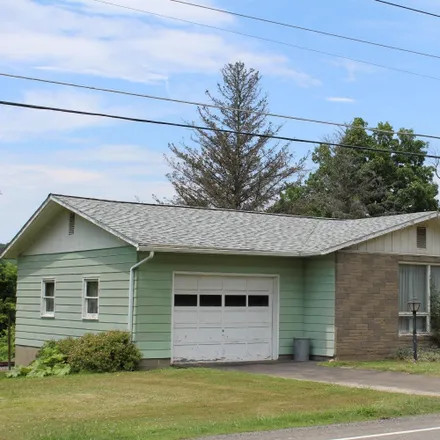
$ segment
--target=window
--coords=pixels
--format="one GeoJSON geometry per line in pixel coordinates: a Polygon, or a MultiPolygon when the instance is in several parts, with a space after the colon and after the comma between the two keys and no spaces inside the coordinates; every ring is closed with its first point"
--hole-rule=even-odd
{"type": "Polygon", "coordinates": [[[222,295],[200,295],[200,306],[203,307],[221,307],[222,305],[222,295]]]}
{"type": "Polygon", "coordinates": [[[269,305],[269,296],[267,295],[250,295],[248,298],[248,303],[249,307],[268,307],[269,305]]]}
{"type": "Polygon", "coordinates": [[[43,280],[42,285],[42,293],[41,316],[43,317],[54,317],[55,313],[55,280],[43,280]]]}
{"type": "Polygon", "coordinates": [[[246,295],[226,295],[225,298],[225,306],[228,307],[246,307],[247,299],[246,295]]]}
{"type": "Polygon", "coordinates": [[[420,249],[426,249],[427,247],[427,228],[425,227],[417,227],[417,248],[420,249]]]}
{"type": "Polygon", "coordinates": [[[95,279],[85,279],[84,282],[84,292],[83,315],[83,319],[98,319],[99,311],[99,280],[95,279]]]}
{"type": "Polygon", "coordinates": [[[174,306],[179,307],[197,307],[198,297],[196,294],[190,295],[192,294],[176,294],[174,298],[174,306]]]}
{"type": "MultiPolygon", "coordinates": [[[[408,307],[408,302],[413,298],[417,298],[421,303],[416,324],[418,331],[424,333],[429,332],[429,296],[430,287],[428,284],[428,277],[431,267],[422,265],[401,265],[399,268],[399,334],[409,334],[413,332],[413,317],[408,307]]],[[[440,280],[440,276],[437,278],[440,280]]]]}
{"type": "Polygon", "coordinates": [[[75,219],[76,221],[75,213],[71,212],[69,216],[69,225],[68,234],[70,235],[74,235],[75,227],[75,219]]]}

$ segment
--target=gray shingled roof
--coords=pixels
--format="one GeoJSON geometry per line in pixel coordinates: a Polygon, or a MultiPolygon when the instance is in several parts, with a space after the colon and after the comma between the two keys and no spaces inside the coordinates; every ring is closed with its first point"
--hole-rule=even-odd
{"type": "Polygon", "coordinates": [[[139,248],[152,250],[169,249],[210,251],[210,250],[246,253],[284,255],[322,255],[410,225],[428,220],[436,216],[437,212],[429,212],[353,220],[344,220],[324,219],[223,210],[194,208],[100,200],[59,195],[52,195],[51,200],[59,203],[139,248]]]}

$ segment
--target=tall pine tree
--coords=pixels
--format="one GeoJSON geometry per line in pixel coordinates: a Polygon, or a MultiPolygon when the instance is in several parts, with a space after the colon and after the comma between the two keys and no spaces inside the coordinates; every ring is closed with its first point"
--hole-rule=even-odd
{"type": "Polygon", "coordinates": [[[295,179],[303,171],[303,161],[293,164],[293,157],[289,150],[289,144],[281,144],[270,139],[270,136],[276,135],[282,127],[273,125],[264,114],[268,112],[268,99],[261,89],[261,76],[257,70],[247,68],[243,62],[228,64],[222,69],[222,82],[217,84],[217,97],[207,91],[206,93],[213,105],[218,106],[219,110],[208,107],[199,107],[198,112],[202,125],[215,129],[226,129],[234,132],[230,133],[210,131],[195,128],[191,139],[194,145],[190,146],[185,143],[168,145],[172,155],[165,157],[172,171],[167,175],[177,194],[175,202],[188,205],[246,210],[262,210],[275,201],[286,183],[295,179]],[[255,133],[268,137],[255,137],[255,133]]]}

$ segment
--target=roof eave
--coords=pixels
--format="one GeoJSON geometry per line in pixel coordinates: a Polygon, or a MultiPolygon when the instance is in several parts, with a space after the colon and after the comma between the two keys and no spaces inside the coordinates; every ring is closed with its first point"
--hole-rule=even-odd
{"type": "Polygon", "coordinates": [[[181,253],[200,254],[223,255],[252,256],[281,257],[295,257],[316,256],[320,253],[309,253],[269,251],[246,249],[243,250],[235,249],[207,248],[180,246],[172,246],[148,245],[141,245],[136,248],[140,252],[151,252],[149,251],[168,253],[181,253]]]}

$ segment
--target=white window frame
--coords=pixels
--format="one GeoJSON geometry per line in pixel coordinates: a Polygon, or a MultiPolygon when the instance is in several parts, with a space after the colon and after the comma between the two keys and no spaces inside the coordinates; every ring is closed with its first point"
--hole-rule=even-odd
{"type": "Polygon", "coordinates": [[[47,277],[42,279],[41,284],[41,294],[40,317],[43,318],[55,318],[55,313],[56,293],[57,288],[56,283],[56,279],[54,278],[47,278],[47,277]],[[54,285],[54,293],[53,297],[48,297],[45,295],[46,289],[45,287],[47,283],[53,283],[54,285]],[[46,309],[46,301],[48,298],[53,299],[54,305],[54,310],[50,312],[49,313],[46,309]]]}
{"type": "Polygon", "coordinates": [[[82,316],[83,320],[99,320],[99,308],[100,286],[100,280],[98,276],[90,276],[83,278],[83,282],[82,305],[82,316]],[[87,282],[98,282],[97,299],[97,313],[91,314],[87,312],[87,306],[88,298],[95,298],[93,297],[87,297],[87,282]]]}
{"type": "MultiPolygon", "coordinates": [[[[427,321],[426,328],[427,326],[427,332],[418,332],[418,334],[423,335],[431,335],[431,267],[439,267],[439,264],[434,264],[414,262],[404,261],[406,262],[399,262],[399,266],[402,265],[423,266],[427,268],[426,273],[427,278],[426,282],[427,290],[427,312],[417,313],[417,317],[426,317],[427,321]]],[[[413,317],[412,312],[399,312],[399,317],[413,317]]],[[[401,332],[399,329],[399,336],[407,336],[413,334],[410,332],[401,332]]],[[[400,284],[400,277],[399,282],[400,284]]]]}

